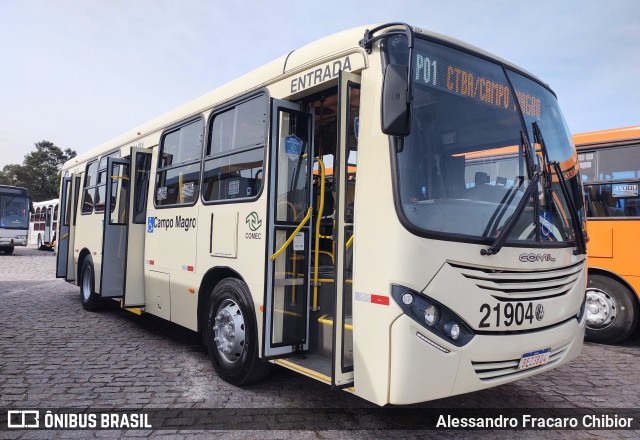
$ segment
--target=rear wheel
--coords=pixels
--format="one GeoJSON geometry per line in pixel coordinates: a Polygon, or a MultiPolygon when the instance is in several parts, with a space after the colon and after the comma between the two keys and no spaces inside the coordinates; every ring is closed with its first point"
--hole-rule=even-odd
{"type": "Polygon", "coordinates": [[[44,250],[44,246],[42,242],[42,237],[39,233],[37,240],[37,246],[39,250],[44,250]]]}
{"type": "Polygon", "coordinates": [[[5,254],[9,255],[13,253],[14,251],[14,247],[10,246],[8,246],[0,248],[5,254]]]}
{"type": "Polygon", "coordinates": [[[100,309],[102,305],[102,301],[98,294],[95,291],[95,284],[94,269],[91,257],[87,255],[83,261],[83,262],[80,274],[80,297],[83,308],[88,311],[95,311],[100,309]]]}
{"type": "Polygon", "coordinates": [[[220,282],[213,291],[209,299],[207,307],[207,325],[205,331],[205,340],[211,362],[220,378],[234,385],[244,385],[261,380],[269,373],[272,365],[258,357],[258,345],[257,328],[254,309],[249,290],[245,283],[233,278],[227,278],[220,282]]]}
{"type": "Polygon", "coordinates": [[[587,338],[592,341],[606,343],[618,343],[628,338],[635,329],[638,321],[638,306],[636,297],[629,289],[619,282],[611,278],[599,275],[590,275],[586,295],[586,322],[587,326],[586,333],[587,338]]]}

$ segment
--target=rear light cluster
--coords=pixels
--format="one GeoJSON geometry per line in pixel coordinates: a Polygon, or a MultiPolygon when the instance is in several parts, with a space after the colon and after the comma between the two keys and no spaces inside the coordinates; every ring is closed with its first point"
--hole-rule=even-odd
{"type": "Polygon", "coordinates": [[[397,285],[392,285],[392,296],[396,303],[402,308],[403,312],[423,327],[440,337],[457,346],[464,346],[475,336],[470,327],[458,316],[445,306],[433,299],[416,291],[397,285]]]}

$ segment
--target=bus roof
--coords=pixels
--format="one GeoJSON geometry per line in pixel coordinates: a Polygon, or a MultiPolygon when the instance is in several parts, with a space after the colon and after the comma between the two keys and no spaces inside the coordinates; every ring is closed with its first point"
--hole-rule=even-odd
{"type": "Polygon", "coordinates": [[[0,184],[0,193],[9,194],[18,194],[26,196],[28,196],[28,191],[26,188],[22,187],[7,185],[0,184]]]}
{"type": "Polygon", "coordinates": [[[576,146],[591,144],[606,143],[606,142],[630,140],[640,138],[640,125],[636,126],[633,126],[621,128],[611,129],[575,134],[572,136],[576,146]]]}
{"type": "MultiPolygon", "coordinates": [[[[201,96],[127,132],[101,145],[71,159],[63,165],[62,169],[70,168],[108,152],[135,143],[146,136],[159,132],[180,121],[196,115],[248,93],[253,90],[257,90],[304,70],[327,58],[359,52],[366,59],[366,52],[359,46],[359,42],[363,37],[365,30],[379,26],[375,25],[362,26],[336,33],[314,41],[300,48],[280,57],[201,96]]],[[[416,34],[446,43],[494,60],[522,73],[543,84],[538,78],[519,67],[499,57],[474,46],[444,35],[413,27],[416,34]]]]}
{"type": "Polygon", "coordinates": [[[59,199],[55,198],[57,199],[45,200],[47,201],[33,202],[34,209],[35,208],[43,206],[54,205],[55,205],[59,203],[59,199]]]}

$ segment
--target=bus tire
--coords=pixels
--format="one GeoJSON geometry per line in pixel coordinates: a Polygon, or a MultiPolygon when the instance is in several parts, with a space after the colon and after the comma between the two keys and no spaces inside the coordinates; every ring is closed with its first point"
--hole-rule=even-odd
{"type": "Polygon", "coordinates": [[[40,234],[38,234],[37,243],[38,250],[44,250],[44,246],[42,242],[42,238],[40,234]]]}
{"type": "Polygon", "coordinates": [[[272,364],[259,358],[259,351],[255,313],[248,286],[243,282],[234,278],[226,278],[217,284],[210,296],[207,305],[207,321],[204,337],[209,356],[215,370],[219,377],[228,383],[239,386],[256,382],[267,376],[271,369],[272,364]]]}
{"type": "Polygon", "coordinates": [[[91,256],[87,255],[83,261],[80,273],[80,299],[83,308],[88,311],[96,311],[101,309],[102,303],[101,299],[95,291],[95,283],[94,268],[91,256]]]}
{"type": "Polygon", "coordinates": [[[590,275],[588,279],[586,306],[587,321],[586,338],[591,341],[612,344],[622,342],[632,334],[638,324],[638,304],[634,294],[629,289],[619,282],[611,278],[600,275],[590,275]]]}
{"type": "Polygon", "coordinates": [[[9,255],[13,254],[14,250],[14,247],[10,246],[5,246],[7,247],[2,247],[1,250],[7,255],[9,255]]]}

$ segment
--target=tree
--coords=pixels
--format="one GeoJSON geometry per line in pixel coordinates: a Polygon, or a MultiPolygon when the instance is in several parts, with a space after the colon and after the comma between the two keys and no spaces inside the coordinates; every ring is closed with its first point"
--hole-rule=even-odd
{"type": "Polygon", "coordinates": [[[22,165],[14,164],[5,165],[0,174],[0,183],[11,185],[26,187],[34,201],[40,201],[57,198],[59,189],[60,177],[60,167],[68,160],[76,156],[76,152],[68,148],[64,150],[56,146],[51,142],[44,140],[35,144],[36,150],[26,155],[22,165]]]}

